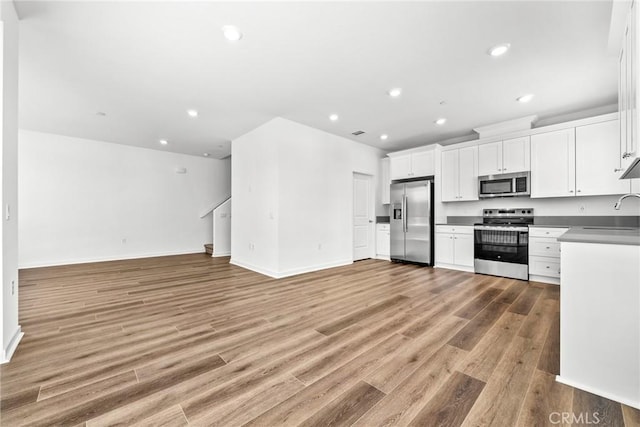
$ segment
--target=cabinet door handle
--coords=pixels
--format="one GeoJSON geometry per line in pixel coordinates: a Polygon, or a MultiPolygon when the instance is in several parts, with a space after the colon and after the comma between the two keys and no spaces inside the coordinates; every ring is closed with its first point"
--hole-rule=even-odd
{"type": "Polygon", "coordinates": [[[574,190],[569,190],[569,193],[574,193],[574,190]]]}
{"type": "Polygon", "coordinates": [[[614,173],[620,172],[624,170],[623,168],[615,168],[614,171],[614,173]]]}
{"type": "Polygon", "coordinates": [[[550,269],[550,266],[546,266],[546,269],[550,269]]]}
{"type": "Polygon", "coordinates": [[[578,188],[577,193],[580,193],[582,191],[579,189],[578,188]]]}
{"type": "Polygon", "coordinates": [[[631,153],[626,152],[622,154],[622,158],[625,159],[629,157],[630,157],[631,153]]]}
{"type": "Polygon", "coordinates": [[[507,169],[505,168],[503,168],[502,171],[507,171],[507,169]]]}
{"type": "Polygon", "coordinates": [[[546,249],[550,249],[550,247],[546,247],[546,249]]]}

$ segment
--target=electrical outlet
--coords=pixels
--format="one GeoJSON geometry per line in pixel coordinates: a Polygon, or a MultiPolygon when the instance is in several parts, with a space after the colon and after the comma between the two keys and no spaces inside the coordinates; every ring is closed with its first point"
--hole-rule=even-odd
{"type": "Polygon", "coordinates": [[[5,218],[8,222],[10,220],[11,214],[10,209],[10,205],[8,204],[6,205],[5,214],[5,218]]]}
{"type": "Polygon", "coordinates": [[[121,242],[123,245],[127,243],[127,238],[123,238],[122,237],[121,242]]]}
{"type": "Polygon", "coordinates": [[[585,205],[580,205],[579,209],[580,213],[584,214],[586,211],[585,205]]]}
{"type": "Polygon", "coordinates": [[[11,282],[11,294],[14,295],[15,293],[15,282],[13,279],[11,282]]]}
{"type": "Polygon", "coordinates": [[[322,250],[322,245],[320,242],[318,245],[318,250],[322,250]]]}
{"type": "Polygon", "coordinates": [[[255,249],[255,247],[254,243],[250,243],[250,250],[254,251],[253,250],[255,249]]]}

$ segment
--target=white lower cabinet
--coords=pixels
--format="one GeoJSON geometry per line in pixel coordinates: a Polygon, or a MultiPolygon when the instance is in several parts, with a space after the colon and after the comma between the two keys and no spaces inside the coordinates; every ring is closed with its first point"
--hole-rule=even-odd
{"type": "Polygon", "coordinates": [[[437,225],[435,236],[435,263],[436,267],[440,267],[473,272],[474,268],[474,243],[473,226],[461,226],[437,225]]]}
{"type": "Polygon", "coordinates": [[[376,258],[383,259],[390,259],[390,224],[382,224],[378,223],[376,227],[376,258]]]}
{"type": "Polygon", "coordinates": [[[547,227],[531,227],[529,233],[529,280],[547,283],[559,284],[561,271],[560,266],[560,244],[556,239],[566,232],[569,228],[547,227]]]}

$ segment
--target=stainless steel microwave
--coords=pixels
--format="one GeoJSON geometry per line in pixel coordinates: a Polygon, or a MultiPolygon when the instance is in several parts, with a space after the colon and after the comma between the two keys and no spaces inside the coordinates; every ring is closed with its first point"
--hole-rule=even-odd
{"type": "Polygon", "coordinates": [[[481,176],[478,178],[479,188],[479,198],[505,197],[522,196],[530,196],[530,172],[522,172],[520,173],[515,173],[495,175],[481,176]]]}

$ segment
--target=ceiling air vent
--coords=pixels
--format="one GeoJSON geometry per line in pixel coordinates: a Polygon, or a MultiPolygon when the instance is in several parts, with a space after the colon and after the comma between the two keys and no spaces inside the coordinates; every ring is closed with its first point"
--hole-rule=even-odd
{"type": "Polygon", "coordinates": [[[364,131],[359,130],[354,132],[353,131],[352,135],[357,136],[359,136],[365,133],[364,131]]]}

